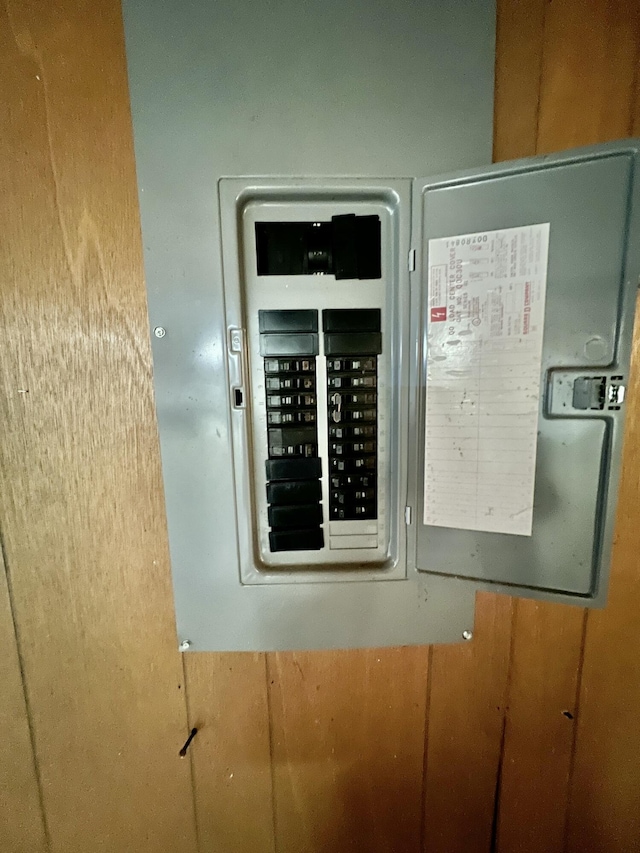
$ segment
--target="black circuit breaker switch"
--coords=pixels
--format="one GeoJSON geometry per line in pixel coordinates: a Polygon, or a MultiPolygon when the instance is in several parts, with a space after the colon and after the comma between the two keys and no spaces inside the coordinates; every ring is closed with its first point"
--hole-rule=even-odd
{"type": "Polygon", "coordinates": [[[381,309],[375,308],[373,309],[327,309],[322,312],[323,332],[381,332],[381,309]]]}
{"type": "Polygon", "coordinates": [[[260,351],[262,356],[312,356],[317,355],[319,351],[318,344],[318,335],[314,333],[292,333],[288,334],[260,334],[260,351]]]}
{"type": "MultiPolygon", "coordinates": [[[[262,356],[313,356],[318,354],[318,310],[259,310],[260,349],[262,356]]],[[[265,372],[273,372],[271,368],[277,359],[266,358],[265,372]]]]}
{"type": "Polygon", "coordinates": [[[284,333],[307,332],[314,333],[318,331],[318,310],[259,310],[259,333],[284,333]]]}
{"type": "Polygon", "coordinates": [[[285,530],[273,531],[269,533],[270,549],[273,552],[305,550],[319,550],[323,548],[324,544],[324,536],[321,528],[312,528],[314,529],[294,530],[285,530]]]}
{"type": "Polygon", "coordinates": [[[266,477],[268,481],[293,480],[304,480],[322,477],[322,469],[321,458],[317,458],[288,460],[266,460],[266,477]]]}
{"type": "Polygon", "coordinates": [[[267,484],[267,500],[270,505],[302,505],[317,502],[321,502],[322,498],[321,482],[317,479],[309,479],[311,480],[289,481],[271,482],[267,484]]]}
{"type": "Polygon", "coordinates": [[[573,390],[573,398],[572,403],[574,408],[580,410],[603,410],[605,405],[606,378],[602,376],[594,377],[579,377],[574,381],[573,390]]]}
{"type": "MultiPolygon", "coordinates": [[[[376,355],[382,353],[381,310],[377,309],[327,309],[323,311],[323,326],[326,356],[332,356],[341,355],[352,356],[376,355]]],[[[351,359],[350,369],[359,371],[363,368],[359,359],[351,359]]],[[[337,366],[333,363],[329,366],[334,370],[338,370],[342,365],[337,366]]],[[[332,362],[342,362],[340,358],[332,362]]],[[[347,365],[343,365],[343,369],[347,369],[347,365]]]]}
{"type": "Polygon", "coordinates": [[[312,504],[300,505],[269,505],[268,510],[269,524],[272,529],[311,529],[322,524],[323,520],[322,506],[318,503],[312,504]]]}
{"type": "Polygon", "coordinates": [[[325,333],[325,352],[327,356],[342,355],[380,354],[382,351],[382,337],[380,332],[359,332],[349,333],[345,332],[343,333],[325,333]]]}

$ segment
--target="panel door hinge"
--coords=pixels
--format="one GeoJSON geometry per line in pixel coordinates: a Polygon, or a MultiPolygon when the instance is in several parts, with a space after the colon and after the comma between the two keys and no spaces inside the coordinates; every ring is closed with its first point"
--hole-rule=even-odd
{"type": "Polygon", "coordinates": [[[408,255],[408,266],[409,272],[415,271],[416,263],[416,249],[410,249],[408,255]]]}
{"type": "Polygon", "coordinates": [[[405,523],[407,526],[411,525],[412,519],[412,508],[409,506],[405,506],[405,523]]]}

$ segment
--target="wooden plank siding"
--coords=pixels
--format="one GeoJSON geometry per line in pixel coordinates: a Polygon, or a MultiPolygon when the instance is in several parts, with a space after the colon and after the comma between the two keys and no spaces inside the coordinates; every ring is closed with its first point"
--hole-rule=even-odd
{"type": "MultiPolygon", "coordinates": [[[[0,137],[0,530],[4,557],[0,599],[1,674],[0,849],[5,853],[550,853],[632,853],[640,850],[640,380],[640,333],[636,333],[621,492],[609,605],[594,612],[485,593],[478,595],[474,641],[454,646],[269,654],[179,654],[177,650],[156,423],[121,11],[117,0],[10,0],[0,10],[0,86],[4,111],[0,137]],[[191,726],[200,729],[184,760],[177,754],[191,726]]],[[[502,161],[640,133],[640,9],[634,0],[498,0],[494,158],[502,161]]]]}

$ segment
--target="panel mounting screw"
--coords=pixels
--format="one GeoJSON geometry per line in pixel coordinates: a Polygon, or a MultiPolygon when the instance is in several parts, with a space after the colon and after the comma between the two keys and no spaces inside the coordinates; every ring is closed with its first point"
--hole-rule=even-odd
{"type": "Polygon", "coordinates": [[[157,326],[154,330],[154,334],[157,338],[161,338],[165,336],[166,332],[165,328],[161,326],[157,326]]]}
{"type": "Polygon", "coordinates": [[[179,650],[180,652],[184,652],[190,649],[192,644],[191,640],[185,639],[179,645],[179,650]]]}
{"type": "Polygon", "coordinates": [[[473,633],[469,630],[465,630],[462,632],[462,636],[465,641],[470,641],[473,637],[473,633]]]}

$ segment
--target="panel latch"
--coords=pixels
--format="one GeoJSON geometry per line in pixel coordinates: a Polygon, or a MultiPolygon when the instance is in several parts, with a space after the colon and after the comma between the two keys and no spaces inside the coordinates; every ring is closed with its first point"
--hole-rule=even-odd
{"type": "Polygon", "coordinates": [[[575,369],[573,370],[552,370],[549,375],[547,402],[548,414],[552,416],[571,417],[594,416],[620,410],[625,398],[625,381],[623,375],[610,375],[603,371],[587,371],[575,369]]]}

